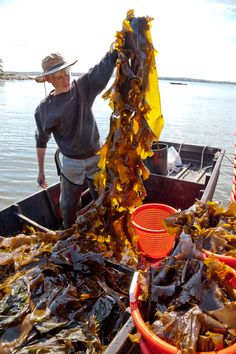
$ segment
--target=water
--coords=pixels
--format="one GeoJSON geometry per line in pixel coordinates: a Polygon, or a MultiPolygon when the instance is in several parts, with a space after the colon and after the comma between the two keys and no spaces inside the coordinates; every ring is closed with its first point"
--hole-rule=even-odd
{"type": "MultiPolygon", "coordinates": [[[[186,85],[172,85],[169,81],[159,80],[163,116],[164,114],[165,124],[160,139],[169,141],[220,147],[226,150],[226,157],[224,158],[218,183],[214,196],[214,200],[220,200],[225,206],[229,202],[232,189],[233,168],[231,162],[234,156],[236,103],[236,86],[209,83],[190,82],[186,85]]],[[[44,87],[40,84],[28,80],[24,81],[12,81],[0,82],[0,209],[5,207],[39,190],[36,181],[38,173],[34,134],[35,129],[34,114],[35,107],[44,96],[44,87]]],[[[102,139],[104,140],[109,130],[109,119],[111,111],[107,102],[98,97],[94,105],[94,112],[96,116],[102,139]]],[[[47,181],[51,184],[59,181],[54,162],[54,153],[57,146],[52,138],[48,145],[45,167],[47,181]]]]}

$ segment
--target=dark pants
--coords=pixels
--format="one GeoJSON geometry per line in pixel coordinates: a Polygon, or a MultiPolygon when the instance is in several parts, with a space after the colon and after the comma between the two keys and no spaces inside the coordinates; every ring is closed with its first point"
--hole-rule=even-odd
{"type": "MultiPolygon", "coordinates": [[[[81,200],[81,195],[83,190],[83,186],[74,184],[70,182],[62,175],[60,177],[60,186],[61,190],[60,199],[60,207],[63,220],[63,225],[65,229],[69,228],[75,223],[76,219],[76,214],[79,208],[81,200]]],[[[93,181],[89,179],[87,179],[90,188],[90,192],[94,200],[97,199],[98,195],[94,187],[93,181]]]]}

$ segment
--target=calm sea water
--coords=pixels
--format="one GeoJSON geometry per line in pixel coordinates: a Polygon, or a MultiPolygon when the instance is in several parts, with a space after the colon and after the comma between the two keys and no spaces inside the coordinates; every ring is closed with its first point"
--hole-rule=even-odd
{"type": "MultiPolygon", "coordinates": [[[[231,163],[234,156],[234,145],[236,138],[235,134],[236,128],[236,85],[212,84],[190,82],[186,85],[173,85],[168,81],[160,80],[159,84],[161,97],[162,111],[165,120],[165,124],[160,139],[176,142],[204,145],[223,148],[226,152],[223,162],[218,183],[214,196],[214,200],[220,200],[225,206],[229,202],[232,189],[233,168],[231,163]]],[[[0,82],[0,209],[5,207],[25,197],[38,191],[36,180],[37,176],[37,164],[34,134],[35,129],[34,110],[38,103],[45,96],[43,85],[28,81],[12,81],[0,82]]],[[[102,140],[106,137],[109,130],[109,120],[111,111],[107,102],[98,97],[94,105],[94,110],[100,130],[102,140]]],[[[45,170],[47,179],[50,184],[59,181],[54,163],[55,141],[51,139],[47,150],[45,170]]]]}

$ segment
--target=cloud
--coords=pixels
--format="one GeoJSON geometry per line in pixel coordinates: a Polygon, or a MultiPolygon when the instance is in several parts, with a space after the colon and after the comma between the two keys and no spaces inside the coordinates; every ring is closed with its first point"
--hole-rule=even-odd
{"type": "Polygon", "coordinates": [[[235,0],[208,0],[209,2],[215,9],[217,11],[228,20],[230,20],[235,21],[236,17],[236,5],[235,0]]]}

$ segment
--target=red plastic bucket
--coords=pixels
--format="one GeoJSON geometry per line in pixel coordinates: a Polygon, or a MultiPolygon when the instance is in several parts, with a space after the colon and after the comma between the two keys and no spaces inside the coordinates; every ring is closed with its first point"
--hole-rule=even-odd
{"type": "Polygon", "coordinates": [[[138,245],[140,250],[148,257],[155,259],[163,258],[169,254],[173,247],[175,239],[175,235],[169,234],[164,228],[164,219],[177,212],[174,208],[168,205],[156,203],[151,203],[147,204],[144,204],[134,210],[131,216],[131,221],[134,228],[135,232],[138,237],[138,245]]]}
{"type": "MultiPolygon", "coordinates": [[[[144,354],[178,354],[179,352],[176,347],[166,342],[153,333],[149,327],[147,326],[142,317],[138,307],[138,301],[137,299],[140,292],[140,287],[138,281],[138,270],[134,274],[130,289],[130,307],[131,313],[134,323],[142,338],[140,343],[140,347],[143,353],[144,354]]],[[[203,352],[199,352],[195,354],[236,354],[236,343],[228,347],[217,351],[203,352]]],[[[236,289],[236,271],[235,274],[235,282],[234,286],[236,289]]]]}

